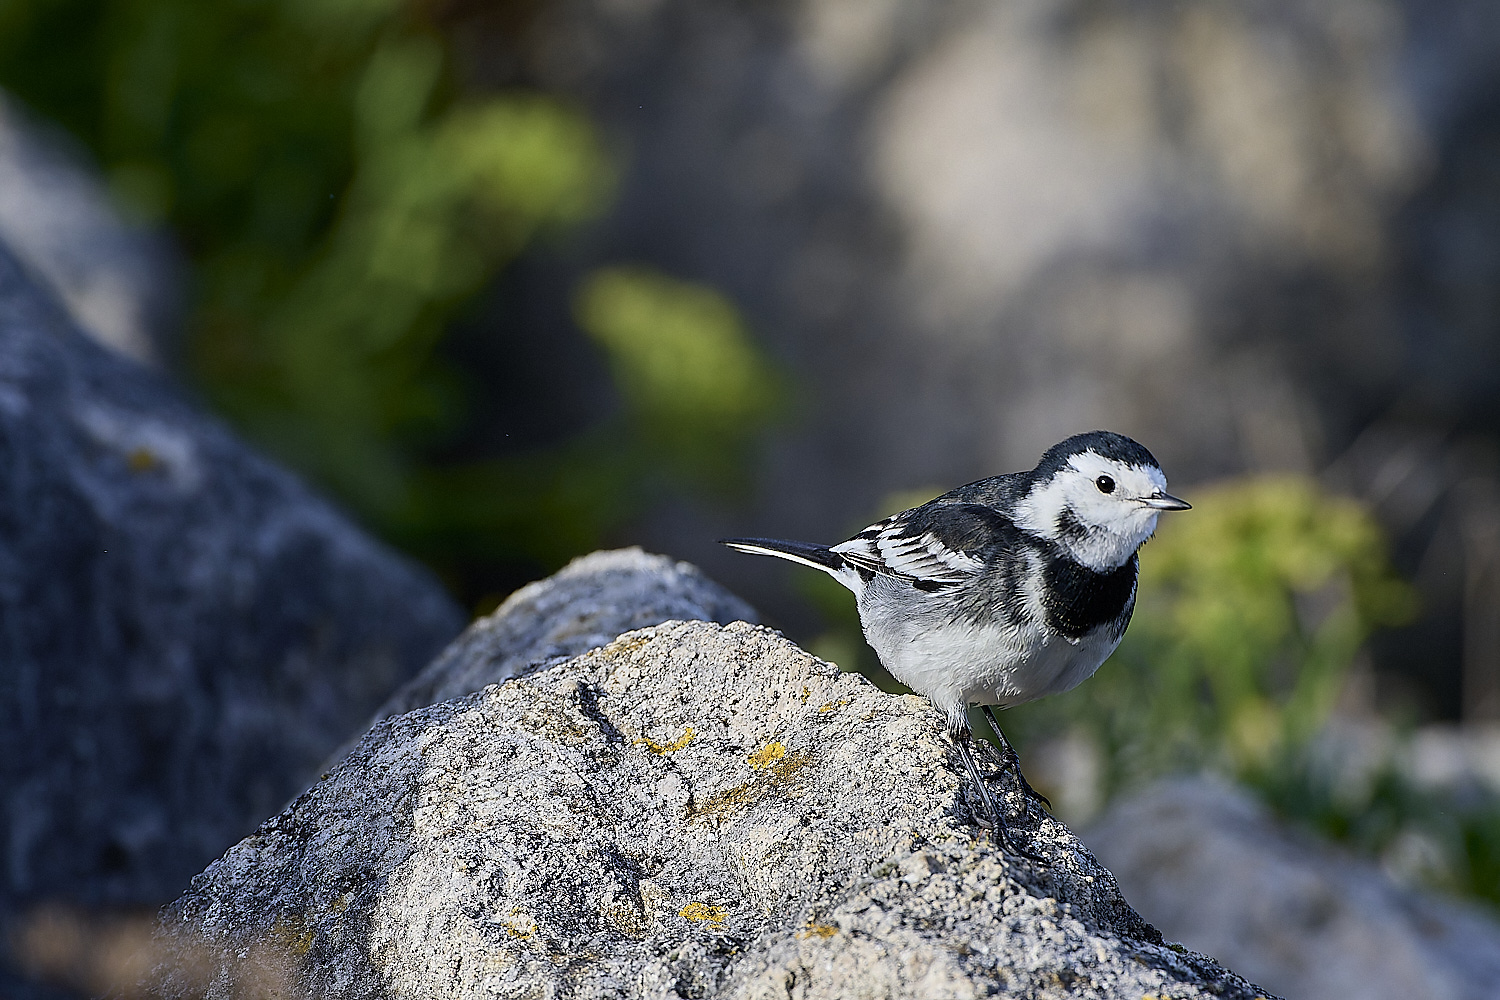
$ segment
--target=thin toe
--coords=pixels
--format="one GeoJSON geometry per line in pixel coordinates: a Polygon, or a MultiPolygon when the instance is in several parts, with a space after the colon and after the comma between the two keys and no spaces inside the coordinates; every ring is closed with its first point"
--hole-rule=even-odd
{"type": "Polygon", "coordinates": [[[1028,848],[1018,844],[1011,835],[1010,829],[1006,825],[1002,825],[996,829],[991,831],[997,845],[1006,852],[1026,859],[1034,863],[1047,866],[1051,863],[1047,859],[1028,848]]]}
{"type": "Polygon", "coordinates": [[[1042,866],[1050,866],[1050,862],[1044,857],[1027,848],[1021,847],[1013,843],[1007,842],[1005,846],[1010,852],[1042,866]]]}
{"type": "Polygon", "coordinates": [[[996,815],[985,810],[983,801],[976,803],[972,794],[966,789],[963,798],[971,823],[985,830],[994,830],[1004,825],[999,823],[996,815]]]}

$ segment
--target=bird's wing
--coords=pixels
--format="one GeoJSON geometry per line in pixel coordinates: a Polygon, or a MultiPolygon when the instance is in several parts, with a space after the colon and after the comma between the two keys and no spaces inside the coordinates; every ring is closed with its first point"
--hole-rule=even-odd
{"type": "Polygon", "coordinates": [[[900,579],[920,589],[933,590],[961,584],[981,572],[986,563],[985,553],[1013,528],[1004,516],[981,504],[925,504],[872,525],[831,549],[850,563],[869,572],[900,579]]]}

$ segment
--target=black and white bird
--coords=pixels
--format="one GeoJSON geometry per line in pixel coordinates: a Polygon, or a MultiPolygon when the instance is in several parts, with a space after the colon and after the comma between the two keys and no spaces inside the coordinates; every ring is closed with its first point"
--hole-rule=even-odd
{"type": "Polygon", "coordinates": [[[1035,798],[991,711],[1067,691],[1092,675],[1121,642],[1135,605],[1139,549],[1154,532],[1160,512],[1190,509],[1190,504],[1166,493],[1166,478],[1151,452],[1130,438],[1105,430],[1075,435],[1049,449],[1033,470],[979,480],[873,524],[836,546],[752,537],[721,540],[738,551],[780,557],[826,572],[855,594],[865,637],[888,672],[946,713],[947,727],[998,837],[1005,839],[1004,825],[970,752],[967,705],[982,705],[1024,789],[1035,798]]]}

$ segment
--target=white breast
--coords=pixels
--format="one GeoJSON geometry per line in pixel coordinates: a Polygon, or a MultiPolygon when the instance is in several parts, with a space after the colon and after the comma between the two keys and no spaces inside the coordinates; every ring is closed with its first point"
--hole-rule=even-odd
{"type": "Polygon", "coordinates": [[[956,722],[970,703],[1008,707],[1072,689],[1093,674],[1119,643],[1110,638],[1107,625],[1076,642],[1054,634],[1044,633],[1041,628],[1003,629],[995,625],[950,624],[924,629],[907,626],[888,627],[882,622],[865,620],[865,635],[889,673],[914,690],[927,696],[956,722]]]}

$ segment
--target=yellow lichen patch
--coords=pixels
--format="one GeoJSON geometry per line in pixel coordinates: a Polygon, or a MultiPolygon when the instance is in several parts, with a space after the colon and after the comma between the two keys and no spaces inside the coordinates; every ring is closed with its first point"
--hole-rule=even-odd
{"type": "Polygon", "coordinates": [[[786,747],[780,741],[772,741],[749,757],[748,762],[752,769],[763,770],[786,755],[786,747]]]}
{"type": "Polygon", "coordinates": [[[314,941],[314,931],[299,917],[283,917],[279,916],[271,931],[270,938],[284,950],[300,957],[308,954],[314,941]]]}
{"type": "Polygon", "coordinates": [[[760,782],[751,782],[715,793],[700,805],[694,805],[689,812],[690,818],[708,817],[721,821],[725,819],[739,806],[750,806],[764,797],[765,791],[759,788],[760,782]]]}
{"type": "Polygon", "coordinates": [[[804,684],[801,688],[801,701],[804,705],[810,697],[811,693],[809,687],[804,684]]]}
{"type": "Polygon", "coordinates": [[[654,637],[650,634],[634,634],[615,639],[604,647],[601,652],[608,655],[626,655],[649,644],[654,637]]]}
{"type": "Polygon", "coordinates": [[[696,901],[687,904],[679,911],[679,915],[692,922],[706,921],[716,924],[723,923],[726,913],[725,908],[712,906],[696,901]]]}
{"type": "Polygon", "coordinates": [[[825,703],[818,708],[818,713],[824,713],[832,711],[850,704],[849,699],[840,699],[836,701],[825,703]]]}
{"type": "Polygon", "coordinates": [[[787,781],[799,771],[812,763],[812,758],[808,755],[794,754],[776,761],[769,766],[768,770],[774,777],[774,784],[779,785],[787,781]]]}
{"type": "Polygon", "coordinates": [[[805,930],[797,932],[796,937],[800,939],[807,939],[816,937],[827,940],[837,934],[839,930],[838,926],[824,924],[810,923],[805,930]]]}
{"type": "Polygon", "coordinates": [[[646,936],[647,924],[646,915],[634,901],[617,899],[600,903],[599,912],[609,924],[625,936],[638,939],[646,936]]]}
{"type": "Polygon", "coordinates": [[[812,756],[799,753],[788,753],[784,745],[776,740],[748,758],[750,764],[758,773],[751,781],[713,794],[700,805],[696,805],[689,811],[689,818],[708,818],[721,822],[742,807],[751,807],[789,782],[797,772],[813,763],[812,756]]]}
{"type": "Polygon", "coordinates": [[[501,923],[511,937],[519,938],[524,940],[533,938],[537,929],[536,921],[529,915],[518,909],[513,909],[509,917],[502,919],[501,923]]]}
{"type": "Polygon", "coordinates": [[[637,744],[646,746],[649,751],[658,755],[663,755],[680,751],[690,744],[696,735],[693,727],[687,726],[679,737],[669,744],[660,744],[648,737],[643,737],[635,741],[637,744]]]}

